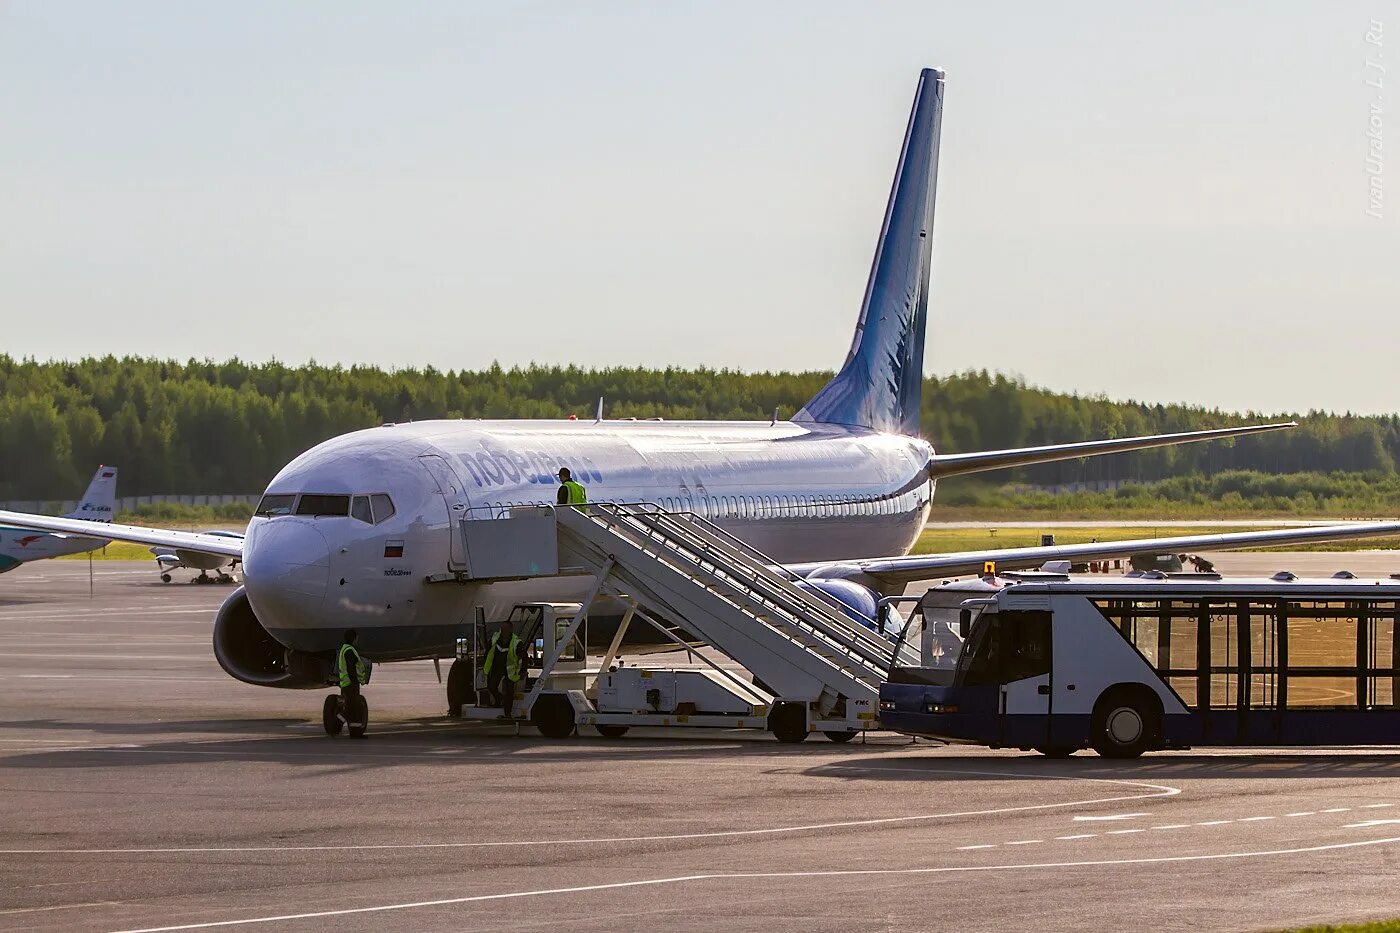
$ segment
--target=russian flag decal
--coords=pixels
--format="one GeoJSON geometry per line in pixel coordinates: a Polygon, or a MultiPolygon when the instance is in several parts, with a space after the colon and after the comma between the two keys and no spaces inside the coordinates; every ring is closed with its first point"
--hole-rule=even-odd
{"type": "Polygon", "coordinates": [[[404,549],[404,542],[401,540],[386,540],[384,548],[384,558],[402,558],[404,549]]]}

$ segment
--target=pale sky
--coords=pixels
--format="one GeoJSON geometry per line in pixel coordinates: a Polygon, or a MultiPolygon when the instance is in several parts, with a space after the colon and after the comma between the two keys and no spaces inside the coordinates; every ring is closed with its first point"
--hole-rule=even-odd
{"type": "Polygon", "coordinates": [[[680,3],[33,2],[0,0],[0,350],[63,359],[105,353],[472,368],[531,363],[706,365],[750,370],[835,368],[849,344],[918,70],[931,64],[948,70],[926,371],[995,368],[1059,390],[1270,411],[1316,408],[1376,412],[1400,410],[1400,110],[1381,98],[1380,131],[1394,140],[1381,218],[1368,216],[1367,134],[1377,97],[1400,87],[1400,1],[1220,4],[680,3]],[[1370,20],[1382,22],[1385,89],[1367,87],[1370,20]]]}

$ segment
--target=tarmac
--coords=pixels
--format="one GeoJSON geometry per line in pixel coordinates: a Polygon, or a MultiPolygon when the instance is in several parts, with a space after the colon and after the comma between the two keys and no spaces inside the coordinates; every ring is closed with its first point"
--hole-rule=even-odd
{"type": "MultiPolygon", "coordinates": [[[[884,733],[840,747],[817,738],[787,747],[760,734],[718,731],[632,734],[614,741],[586,734],[563,742],[445,719],[443,693],[428,662],[381,666],[366,693],[372,708],[369,740],[329,739],[319,727],[320,692],[255,689],[224,676],[209,651],[213,614],[230,587],[159,583],[151,563],[96,562],[91,596],[86,562],[46,560],[0,577],[0,929],[120,930],[267,927],[301,929],[838,930],[935,929],[1271,929],[1400,916],[1400,748],[1279,750],[1204,749],[1112,763],[1085,752],[1060,762],[1025,753],[939,746],[884,733]]],[[[1400,573],[1400,552],[1220,555],[1224,572],[1400,573]]]]}

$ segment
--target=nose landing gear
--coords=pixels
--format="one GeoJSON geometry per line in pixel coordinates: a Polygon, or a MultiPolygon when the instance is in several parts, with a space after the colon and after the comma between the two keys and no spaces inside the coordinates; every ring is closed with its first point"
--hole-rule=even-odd
{"type": "Polygon", "coordinates": [[[356,694],[349,698],[339,694],[331,694],[326,696],[323,706],[323,727],[328,736],[334,737],[339,735],[343,729],[347,727],[351,738],[364,738],[368,723],[368,705],[363,696],[356,694]],[[353,708],[347,710],[347,705],[353,708]]]}

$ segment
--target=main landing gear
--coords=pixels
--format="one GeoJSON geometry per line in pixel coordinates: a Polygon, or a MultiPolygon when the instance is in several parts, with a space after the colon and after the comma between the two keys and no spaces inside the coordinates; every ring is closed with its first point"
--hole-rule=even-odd
{"type": "Polygon", "coordinates": [[[323,727],[329,736],[336,737],[347,726],[351,738],[363,738],[367,729],[368,721],[368,707],[367,702],[362,695],[356,695],[351,699],[355,709],[347,711],[345,698],[339,694],[331,694],[326,696],[323,706],[323,727]]]}

